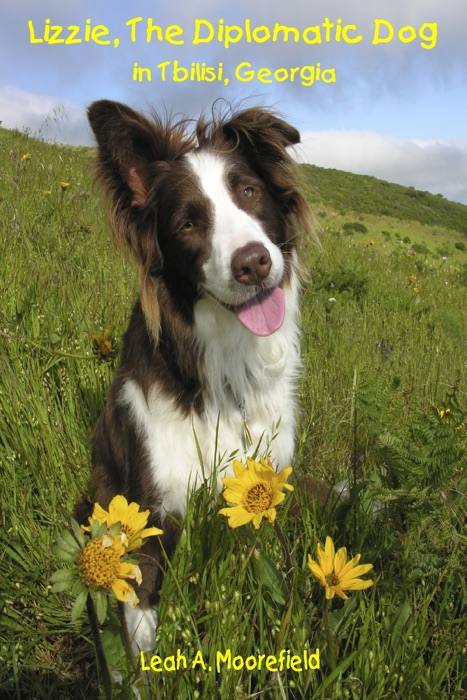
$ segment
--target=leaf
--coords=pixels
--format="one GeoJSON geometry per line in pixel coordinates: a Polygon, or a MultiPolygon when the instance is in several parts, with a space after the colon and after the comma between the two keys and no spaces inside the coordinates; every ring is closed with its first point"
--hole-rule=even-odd
{"type": "Polygon", "coordinates": [[[67,581],[70,582],[75,578],[76,572],[72,569],[60,569],[55,572],[51,575],[50,580],[53,583],[58,583],[67,581]]]}
{"type": "Polygon", "coordinates": [[[100,538],[106,531],[107,530],[107,526],[105,522],[101,524],[100,525],[98,520],[94,520],[92,524],[91,536],[93,540],[96,539],[100,538]]]}
{"type": "Polygon", "coordinates": [[[71,591],[71,595],[75,598],[78,596],[82,589],[83,590],[87,590],[86,584],[84,583],[80,577],[77,577],[73,584],[71,591]]]}
{"type": "Polygon", "coordinates": [[[95,593],[95,598],[96,613],[99,623],[102,624],[105,622],[107,611],[108,596],[107,592],[97,590],[95,593]]]}
{"type": "Polygon", "coordinates": [[[51,592],[56,593],[60,593],[65,591],[69,589],[71,584],[71,581],[67,580],[68,581],[57,582],[51,586],[51,592]]]}
{"type": "Polygon", "coordinates": [[[281,573],[276,567],[271,559],[266,555],[260,552],[260,556],[253,558],[253,562],[256,576],[259,583],[268,591],[275,602],[284,605],[286,600],[286,587],[281,573]]]}
{"type": "MultiPolygon", "coordinates": [[[[193,432],[197,454],[200,466],[202,470],[203,475],[204,473],[204,463],[202,451],[199,442],[196,432],[195,428],[193,426],[193,432]]],[[[216,429],[216,436],[217,434],[217,427],[216,429]]],[[[217,448],[217,441],[216,443],[216,450],[217,448]]],[[[218,424],[217,422],[217,426],[218,428],[218,424]]]]}
{"type": "Polygon", "coordinates": [[[81,548],[85,548],[84,547],[86,543],[86,537],[76,520],[72,519],[71,520],[71,526],[73,530],[74,535],[78,543],[81,548]]]}
{"type": "Polygon", "coordinates": [[[74,623],[82,613],[85,607],[87,598],[89,592],[87,588],[84,588],[78,595],[74,603],[71,613],[71,619],[74,623]]]}
{"type": "Polygon", "coordinates": [[[119,520],[118,522],[113,524],[108,530],[108,534],[113,537],[116,537],[121,531],[121,523],[119,520]]]}
{"type": "Polygon", "coordinates": [[[412,614],[412,609],[409,603],[406,600],[392,615],[388,616],[384,619],[384,625],[391,637],[390,644],[392,652],[395,652],[399,644],[401,635],[406,625],[412,614]]]}
{"type": "Polygon", "coordinates": [[[295,601],[293,596],[291,596],[288,608],[285,614],[282,619],[279,633],[278,638],[278,646],[281,647],[285,646],[289,628],[291,623],[294,606],[295,601]]]}
{"type": "Polygon", "coordinates": [[[76,559],[76,552],[72,553],[64,549],[60,546],[56,546],[55,548],[54,546],[54,552],[60,559],[66,563],[75,563],[76,559]]]}
{"type": "Polygon", "coordinates": [[[70,553],[75,553],[79,547],[78,543],[76,541],[72,535],[68,531],[63,531],[62,535],[58,536],[57,541],[60,547],[66,551],[70,553]]]}
{"type": "Polygon", "coordinates": [[[332,685],[339,677],[343,675],[347,668],[351,665],[357,655],[361,654],[361,647],[356,649],[343,659],[340,662],[337,666],[336,669],[327,675],[322,684],[320,690],[323,691],[328,687],[332,685]]]}
{"type": "Polygon", "coordinates": [[[335,638],[342,636],[350,620],[358,605],[358,596],[354,596],[349,598],[341,608],[329,613],[329,620],[332,633],[335,638]]]}
{"type": "Polygon", "coordinates": [[[125,668],[126,655],[122,640],[122,636],[118,627],[114,625],[113,629],[108,628],[103,631],[102,638],[102,644],[105,656],[108,663],[113,669],[120,667],[125,668]]]}
{"type": "Polygon", "coordinates": [[[60,343],[61,342],[61,338],[58,334],[54,333],[51,333],[49,337],[50,342],[52,345],[56,345],[60,343]]]}

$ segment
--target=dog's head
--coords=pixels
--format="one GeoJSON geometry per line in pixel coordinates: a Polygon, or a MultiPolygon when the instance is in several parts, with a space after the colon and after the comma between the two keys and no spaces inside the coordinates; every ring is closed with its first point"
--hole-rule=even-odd
{"type": "Polygon", "coordinates": [[[206,294],[233,312],[251,332],[265,336],[279,327],[284,309],[282,287],[290,274],[297,230],[310,228],[311,214],[298,185],[296,166],[285,149],[299,141],[299,132],[268,110],[255,108],[242,111],[228,118],[199,121],[193,134],[188,132],[188,122],[171,123],[155,116],[150,120],[123,104],[101,100],[90,105],[88,116],[98,144],[98,175],[108,199],[112,226],[118,242],[130,248],[140,267],[142,307],[150,333],[157,340],[160,323],[160,304],[176,304],[178,312],[190,320],[196,300],[206,294]]]}

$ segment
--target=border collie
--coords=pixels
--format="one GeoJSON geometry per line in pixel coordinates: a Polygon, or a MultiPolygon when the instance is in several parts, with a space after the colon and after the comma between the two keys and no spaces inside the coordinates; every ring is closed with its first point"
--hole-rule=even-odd
{"type": "MultiPolygon", "coordinates": [[[[289,465],[293,459],[295,423],[295,384],[299,367],[298,292],[296,242],[298,230],[311,230],[311,213],[299,186],[298,169],[285,148],[299,142],[299,132],[266,109],[250,108],[227,117],[200,118],[192,134],[187,121],[172,124],[154,115],[149,119],[124,105],[106,100],[92,103],[87,114],[98,145],[97,175],[108,202],[110,221],[116,240],[135,257],[140,272],[140,299],[135,306],[124,341],[119,368],[92,437],[92,450],[94,499],[106,508],[114,495],[121,494],[151,511],[150,524],[164,527],[163,546],[170,554],[179,536],[168,513],[184,518],[188,488],[196,487],[224,455],[224,460],[234,452],[240,460],[261,441],[261,454],[269,453],[277,470],[289,465]]],[[[140,607],[126,611],[135,649],[152,650],[157,619],[153,608],[160,583],[163,559],[158,538],[150,538],[139,553],[143,582],[138,590],[140,607]]],[[[83,523],[91,504],[83,503],[76,510],[83,523]]],[[[229,474],[229,463],[220,475],[229,474]]]]}

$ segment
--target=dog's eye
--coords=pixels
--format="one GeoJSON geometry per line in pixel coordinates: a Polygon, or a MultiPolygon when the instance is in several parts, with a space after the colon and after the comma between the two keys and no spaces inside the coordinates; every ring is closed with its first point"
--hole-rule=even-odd
{"type": "Polygon", "coordinates": [[[182,225],[181,230],[184,233],[188,233],[192,232],[194,228],[194,223],[190,220],[188,220],[182,225]]]}
{"type": "Polygon", "coordinates": [[[246,187],[243,192],[243,196],[247,198],[251,198],[253,195],[255,191],[254,188],[249,186],[250,187],[246,187]]]}

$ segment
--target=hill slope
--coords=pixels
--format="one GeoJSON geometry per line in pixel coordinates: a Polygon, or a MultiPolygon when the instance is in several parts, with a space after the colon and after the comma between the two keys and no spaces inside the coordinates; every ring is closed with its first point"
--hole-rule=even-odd
{"type": "Polygon", "coordinates": [[[307,183],[310,187],[312,201],[315,205],[334,209],[343,214],[350,212],[380,216],[389,216],[397,219],[417,221],[423,224],[437,225],[460,232],[467,237],[467,206],[446,200],[442,195],[435,195],[409,187],[387,182],[370,176],[356,175],[351,173],[309,165],[303,166],[307,183]]]}

